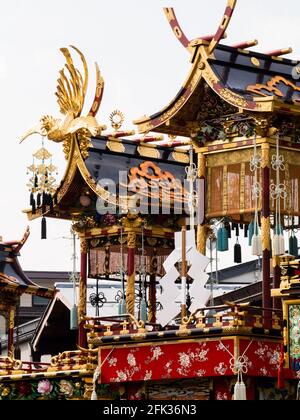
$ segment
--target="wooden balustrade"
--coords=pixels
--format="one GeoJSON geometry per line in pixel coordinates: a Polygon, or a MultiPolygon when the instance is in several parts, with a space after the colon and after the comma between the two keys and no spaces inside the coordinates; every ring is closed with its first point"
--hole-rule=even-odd
{"type": "MultiPolygon", "coordinates": [[[[265,324],[264,319],[264,313],[269,312],[272,316],[272,330],[281,330],[283,326],[282,319],[282,312],[278,310],[255,307],[245,304],[241,305],[235,304],[230,304],[219,307],[207,308],[203,308],[196,311],[188,317],[184,318],[180,325],[167,327],[164,331],[177,330],[215,328],[220,329],[225,327],[240,328],[250,328],[263,329],[265,324]]],[[[157,327],[149,324],[145,326],[143,322],[138,321],[129,315],[111,318],[87,318],[85,327],[88,331],[89,341],[92,341],[95,337],[135,334],[143,333],[153,331],[158,331],[157,327]]]]}

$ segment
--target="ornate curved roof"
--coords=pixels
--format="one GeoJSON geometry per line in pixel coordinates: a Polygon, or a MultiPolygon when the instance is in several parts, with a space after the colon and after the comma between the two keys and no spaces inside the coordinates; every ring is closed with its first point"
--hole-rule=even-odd
{"type": "Polygon", "coordinates": [[[181,148],[161,146],[154,144],[148,144],[141,141],[115,139],[111,136],[100,136],[91,139],[91,144],[86,154],[82,154],[78,141],[74,142],[73,148],[70,153],[66,172],[54,196],[54,206],[40,206],[33,214],[31,210],[25,211],[30,221],[43,216],[68,220],[74,220],[83,216],[90,217],[96,216],[96,202],[100,198],[105,202],[124,209],[128,203],[130,193],[122,196],[116,192],[108,192],[99,180],[111,179],[118,190],[120,186],[120,173],[125,174],[124,184],[132,177],[147,179],[152,178],[163,180],[166,176],[183,182],[186,178],[186,166],[189,162],[189,154],[181,148]],[[91,206],[85,207],[80,204],[80,197],[85,194],[91,198],[91,206]]]}
{"type": "MultiPolygon", "coordinates": [[[[285,112],[298,114],[300,110],[300,69],[298,62],[282,58],[281,54],[291,52],[291,50],[280,50],[267,54],[263,54],[235,47],[220,45],[220,41],[224,36],[224,26],[217,36],[194,40],[187,45],[185,35],[183,44],[192,54],[192,67],[187,79],[174,99],[162,110],[148,117],[144,117],[134,122],[137,126],[140,133],[146,133],[150,131],[175,134],[190,137],[203,122],[242,111],[251,112],[285,112]]],[[[181,40],[174,28],[180,28],[173,12],[167,9],[167,13],[172,27],[177,37],[181,40]]],[[[231,9],[227,9],[226,27],[228,26],[236,2],[231,2],[231,9]]]]}
{"type": "Polygon", "coordinates": [[[24,236],[21,241],[9,242],[0,242],[0,292],[11,292],[17,295],[20,295],[24,293],[48,298],[52,298],[56,291],[49,289],[40,287],[34,283],[26,276],[21,267],[18,258],[20,251],[28,239],[30,233],[28,228],[24,236]]]}

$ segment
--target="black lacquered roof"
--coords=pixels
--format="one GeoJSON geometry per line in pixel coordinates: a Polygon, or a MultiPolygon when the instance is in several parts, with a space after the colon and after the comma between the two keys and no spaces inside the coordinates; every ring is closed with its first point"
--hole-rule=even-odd
{"type": "MultiPolygon", "coordinates": [[[[256,94],[250,87],[257,85],[266,85],[273,82],[275,78],[281,77],[296,87],[300,88],[300,80],[296,68],[300,66],[298,62],[282,58],[278,58],[259,53],[239,50],[231,47],[219,45],[214,54],[215,59],[208,59],[213,70],[218,76],[226,87],[234,92],[249,95],[249,99],[254,96],[259,96],[259,90],[261,91],[261,95],[276,96],[276,91],[270,91],[263,89],[257,89],[256,94]]],[[[295,88],[281,81],[274,84],[283,94],[282,100],[286,101],[290,101],[295,92],[295,88]]]]}

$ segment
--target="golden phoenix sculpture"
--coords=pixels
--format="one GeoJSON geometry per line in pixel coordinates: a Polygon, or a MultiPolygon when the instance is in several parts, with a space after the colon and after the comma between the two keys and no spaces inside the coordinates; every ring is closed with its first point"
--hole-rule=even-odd
{"type": "Polygon", "coordinates": [[[104,90],[104,81],[101,75],[98,64],[96,62],[96,91],[93,104],[87,116],[81,116],[83,109],[88,86],[88,68],[86,60],[80,50],[73,46],[71,46],[80,56],[84,71],[84,77],[81,73],[75,66],[69,49],[63,47],[61,50],[66,60],[65,67],[59,73],[57,89],[56,94],[61,113],[66,116],[64,120],[58,119],[47,115],[42,117],[37,125],[28,131],[21,139],[21,143],[30,136],[34,134],[39,134],[57,143],[63,142],[66,158],[68,159],[73,142],[77,139],[83,158],[87,157],[91,137],[100,135],[105,126],[100,126],[96,119],[96,116],[100,107],[104,90]]]}

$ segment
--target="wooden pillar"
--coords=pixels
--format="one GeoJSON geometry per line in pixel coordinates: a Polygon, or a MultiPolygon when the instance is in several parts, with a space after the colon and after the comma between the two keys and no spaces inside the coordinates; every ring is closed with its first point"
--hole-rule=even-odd
{"type": "Polygon", "coordinates": [[[206,156],[201,152],[198,156],[198,177],[199,177],[198,181],[199,185],[198,192],[198,219],[197,240],[197,244],[198,250],[201,254],[206,255],[206,244],[207,234],[206,219],[205,221],[206,215],[206,156]]]}
{"type": "Polygon", "coordinates": [[[129,232],[127,239],[128,254],[127,273],[127,278],[126,299],[126,303],[127,313],[135,317],[135,260],[136,238],[136,234],[133,232],[129,232]]]}
{"type": "Polygon", "coordinates": [[[84,328],[85,323],[84,319],[87,314],[87,281],[88,247],[88,242],[83,238],[80,243],[80,250],[81,254],[80,261],[80,274],[79,297],[78,313],[79,331],[79,337],[78,341],[80,347],[87,348],[87,339],[86,332],[84,328]]]}
{"type": "MultiPolygon", "coordinates": [[[[271,226],[270,225],[270,145],[267,143],[262,145],[262,211],[261,215],[262,231],[263,256],[262,260],[263,282],[263,308],[272,308],[272,304],[270,282],[270,268],[271,252],[270,245],[271,241],[270,230],[271,226]]],[[[265,328],[271,328],[272,314],[268,311],[264,311],[265,328]]]]}
{"type": "MultiPolygon", "coordinates": [[[[274,289],[278,289],[280,288],[281,280],[281,272],[280,261],[280,257],[274,257],[273,260],[274,273],[273,282],[273,287],[274,289]]],[[[276,309],[282,309],[282,304],[281,300],[277,298],[278,299],[274,298],[276,299],[273,299],[273,308],[276,309]]]]}
{"type": "Polygon", "coordinates": [[[15,307],[10,307],[8,313],[8,349],[7,353],[10,358],[14,359],[14,339],[15,313],[15,307]]]}
{"type": "Polygon", "coordinates": [[[148,319],[150,323],[155,324],[156,322],[156,313],[157,295],[156,286],[157,270],[158,266],[157,255],[157,250],[158,249],[154,248],[153,253],[152,260],[151,258],[150,276],[149,297],[149,306],[148,319]]]}

